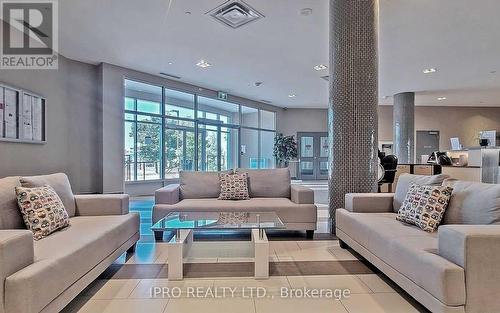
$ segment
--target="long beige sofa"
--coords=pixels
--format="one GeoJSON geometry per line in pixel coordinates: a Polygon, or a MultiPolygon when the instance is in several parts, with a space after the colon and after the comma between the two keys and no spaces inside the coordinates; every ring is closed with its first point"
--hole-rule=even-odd
{"type": "Polygon", "coordinates": [[[457,313],[487,313],[500,312],[500,185],[486,184],[461,181],[446,181],[443,183],[453,185],[454,191],[443,221],[437,232],[428,233],[416,227],[406,225],[396,220],[396,213],[404,199],[408,187],[411,182],[423,184],[440,184],[445,177],[441,176],[431,176],[403,175],[399,177],[396,194],[347,194],[345,200],[345,209],[336,210],[336,232],[343,248],[349,246],[378,268],[419,302],[432,312],[457,313]]]}
{"type": "Polygon", "coordinates": [[[20,177],[0,178],[0,313],[17,313],[58,312],[63,308],[122,254],[128,250],[132,252],[139,237],[139,215],[128,212],[128,195],[73,195],[66,174],[53,174],[51,175],[28,177],[28,180],[42,182],[52,186],[61,198],[70,218],[70,226],[38,241],[33,240],[32,232],[25,227],[16,202],[15,186],[21,186],[20,177]],[[59,190],[67,190],[61,194],[59,190]]]}
{"type": "MultiPolygon", "coordinates": [[[[259,170],[237,169],[237,172],[247,172],[249,179],[248,184],[250,200],[218,200],[220,186],[218,172],[198,172],[184,171],[180,173],[180,184],[172,184],[160,189],[155,192],[155,204],[152,215],[153,224],[171,212],[180,211],[192,212],[223,211],[239,211],[276,212],[288,230],[306,230],[308,237],[312,237],[317,224],[317,208],[314,204],[314,193],[311,189],[301,186],[291,184],[289,168],[259,170]]],[[[161,240],[163,232],[155,232],[156,239],[161,240]]]]}

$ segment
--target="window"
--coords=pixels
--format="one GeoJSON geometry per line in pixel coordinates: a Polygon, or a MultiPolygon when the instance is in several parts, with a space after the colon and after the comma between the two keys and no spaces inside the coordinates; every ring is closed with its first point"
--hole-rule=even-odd
{"type": "Polygon", "coordinates": [[[275,130],[275,112],[268,111],[264,110],[260,110],[260,117],[261,123],[260,128],[266,129],[269,130],[275,130]]]}
{"type": "Polygon", "coordinates": [[[241,109],[242,121],[241,125],[247,127],[259,128],[259,120],[258,109],[242,106],[241,109]]]}
{"type": "Polygon", "coordinates": [[[274,157],[272,156],[275,132],[275,113],[194,94],[125,79],[124,117],[125,147],[125,161],[124,168],[126,181],[156,180],[177,178],[180,171],[213,171],[226,170],[239,167],[250,168],[271,168],[275,166],[274,157]]]}
{"type": "Polygon", "coordinates": [[[193,94],[167,89],[165,93],[166,97],[165,111],[166,115],[179,118],[193,119],[195,118],[194,109],[194,100],[195,98],[193,94]]]}
{"type": "Polygon", "coordinates": [[[139,82],[125,80],[125,98],[124,102],[125,114],[125,181],[150,180],[161,179],[161,143],[162,137],[161,133],[162,125],[161,108],[163,88],[139,82]]]}

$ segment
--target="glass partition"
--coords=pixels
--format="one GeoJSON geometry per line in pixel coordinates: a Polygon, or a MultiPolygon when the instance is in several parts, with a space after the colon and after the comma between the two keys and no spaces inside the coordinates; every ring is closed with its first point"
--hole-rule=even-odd
{"type": "Polygon", "coordinates": [[[226,170],[239,167],[248,168],[271,168],[275,166],[273,150],[275,131],[275,112],[254,108],[191,93],[125,79],[124,116],[124,129],[125,135],[124,152],[125,156],[124,169],[126,181],[169,179],[177,178],[180,171],[213,171],[226,170]]]}
{"type": "Polygon", "coordinates": [[[241,109],[241,118],[242,120],[241,125],[247,127],[258,128],[259,126],[259,118],[258,109],[253,108],[244,106],[242,106],[241,109]]]}

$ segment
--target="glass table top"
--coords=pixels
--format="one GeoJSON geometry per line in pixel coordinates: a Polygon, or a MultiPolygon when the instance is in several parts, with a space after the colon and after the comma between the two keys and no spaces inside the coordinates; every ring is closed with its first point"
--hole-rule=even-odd
{"type": "Polygon", "coordinates": [[[285,227],[283,223],[275,212],[170,212],[167,216],[160,220],[150,228],[154,231],[167,231],[183,229],[217,229],[221,230],[226,229],[284,229],[285,227]]]}

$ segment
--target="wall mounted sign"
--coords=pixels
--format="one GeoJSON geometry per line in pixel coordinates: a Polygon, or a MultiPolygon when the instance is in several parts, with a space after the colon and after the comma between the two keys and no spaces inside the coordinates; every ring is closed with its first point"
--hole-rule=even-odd
{"type": "Polygon", "coordinates": [[[0,83],[0,141],[18,142],[25,143],[46,143],[46,136],[45,125],[46,99],[31,92],[13,87],[0,83]]]}
{"type": "Polygon", "coordinates": [[[228,98],[228,94],[224,92],[220,91],[217,92],[217,98],[220,100],[224,100],[225,102],[228,98]]]}

